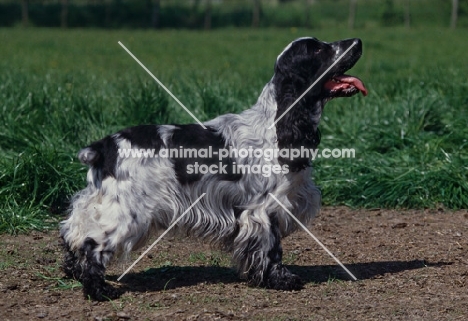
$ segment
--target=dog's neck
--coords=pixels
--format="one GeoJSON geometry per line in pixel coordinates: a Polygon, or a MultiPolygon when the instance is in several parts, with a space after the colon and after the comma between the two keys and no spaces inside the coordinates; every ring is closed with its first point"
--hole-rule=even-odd
{"type": "MultiPolygon", "coordinates": [[[[253,124],[257,127],[256,134],[264,139],[272,138],[279,149],[301,149],[301,147],[311,149],[316,149],[320,142],[320,133],[318,127],[320,120],[324,103],[321,99],[316,99],[311,95],[307,95],[292,108],[288,112],[287,110],[296,99],[298,95],[286,93],[279,93],[272,80],[264,88],[256,103],[251,109],[244,111],[241,115],[245,121],[253,124]],[[275,124],[272,129],[266,129],[273,124],[275,124]],[[275,134],[271,135],[272,130],[275,134]]],[[[310,158],[298,158],[292,161],[279,157],[280,164],[287,164],[292,171],[297,171],[302,170],[310,166],[310,158]]]]}
{"type": "MultiPolygon", "coordinates": [[[[244,111],[235,118],[229,118],[229,125],[219,126],[219,122],[224,124],[227,120],[225,115],[204,124],[222,129],[221,132],[227,140],[228,145],[238,148],[246,148],[245,142],[265,148],[294,149],[308,148],[309,149],[317,147],[320,141],[320,133],[318,129],[318,125],[321,117],[323,102],[306,96],[290,110],[280,119],[276,123],[274,122],[289,108],[296,98],[288,95],[289,99],[277,100],[278,95],[275,86],[273,82],[269,82],[264,88],[255,105],[251,108],[244,111]],[[276,124],[270,129],[268,128],[274,123],[276,124]],[[317,101],[312,104],[312,100],[317,101]]],[[[310,166],[310,158],[298,158],[292,161],[279,157],[279,164],[287,164],[292,171],[297,171],[302,170],[310,166]]]]}
{"type": "MultiPolygon", "coordinates": [[[[290,109],[291,106],[302,93],[298,91],[294,90],[292,86],[284,85],[280,86],[276,81],[275,95],[276,105],[277,106],[275,118],[278,145],[279,149],[300,149],[302,148],[313,149],[317,148],[320,142],[320,133],[318,126],[320,121],[324,103],[322,99],[318,98],[311,92],[305,96],[300,100],[290,109]]],[[[279,158],[281,164],[288,164],[292,171],[297,171],[302,170],[310,166],[310,158],[298,158],[292,161],[287,159],[279,158]]]]}
{"type": "Polygon", "coordinates": [[[276,103],[274,91],[274,86],[269,82],[264,88],[257,101],[250,109],[245,110],[239,114],[235,115],[229,114],[220,116],[212,120],[205,123],[205,125],[215,128],[222,134],[228,145],[234,148],[249,148],[245,144],[255,145],[264,148],[275,148],[277,141],[276,132],[274,128],[269,129],[276,117],[276,103]]]}

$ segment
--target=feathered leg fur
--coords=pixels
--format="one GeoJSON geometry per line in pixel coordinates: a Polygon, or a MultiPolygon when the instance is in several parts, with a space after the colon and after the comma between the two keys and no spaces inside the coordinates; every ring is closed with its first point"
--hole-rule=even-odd
{"type": "Polygon", "coordinates": [[[106,300],[118,297],[118,291],[105,282],[105,270],[114,255],[123,252],[127,253],[141,246],[149,235],[148,231],[152,224],[138,215],[126,211],[126,206],[120,206],[124,200],[119,200],[116,196],[119,191],[104,188],[112,184],[119,185],[110,177],[107,182],[103,182],[103,188],[97,190],[91,184],[80,194],[74,199],[72,212],[69,218],[62,223],[61,234],[65,250],[63,269],[67,276],[79,280],[83,285],[84,295],[95,300],[106,300]]]}
{"type": "Polygon", "coordinates": [[[248,283],[253,286],[260,286],[280,290],[295,290],[302,288],[302,282],[298,276],[291,273],[287,268],[282,265],[282,256],[281,237],[280,230],[276,213],[259,215],[248,211],[243,211],[240,221],[240,231],[233,244],[234,252],[233,258],[237,266],[240,277],[247,279],[248,283]]]}

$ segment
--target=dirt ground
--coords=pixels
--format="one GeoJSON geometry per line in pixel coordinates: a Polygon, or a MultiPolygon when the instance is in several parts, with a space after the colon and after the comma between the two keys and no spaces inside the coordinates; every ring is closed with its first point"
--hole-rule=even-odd
{"type": "Polygon", "coordinates": [[[229,256],[190,239],[164,239],[118,284],[116,280],[132,261],[114,263],[108,272],[108,280],[125,292],[120,299],[107,302],[93,302],[83,298],[80,284],[75,281],[64,279],[60,269],[62,255],[57,232],[42,233],[36,232],[26,235],[14,236],[0,235],[0,318],[4,320],[268,320],[467,320],[468,313],[468,211],[449,212],[441,209],[420,211],[352,210],[345,208],[324,208],[310,230],[360,279],[354,283],[317,244],[305,232],[298,232],[284,240],[284,263],[307,282],[302,291],[285,292],[247,287],[245,282],[239,281],[230,266],[229,256]]]}

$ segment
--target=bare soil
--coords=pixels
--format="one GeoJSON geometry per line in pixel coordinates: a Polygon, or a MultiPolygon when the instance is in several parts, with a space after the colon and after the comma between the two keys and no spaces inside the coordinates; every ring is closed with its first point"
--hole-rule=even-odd
{"type": "Polygon", "coordinates": [[[107,302],[93,302],[83,298],[80,284],[76,281],[64,279],[60,267],[62,256],[57,231],[16,236],[0,235],[0,310],[1,320],[271,320],[468,320],[468,211],[447,212],[442,209],[418,211],[378,210],[352,210],[345,208],[324,208],[310,230],[360,279],[355,282],[304,232],[297,232],[283,241],[285,264],[307,282],[302,291],[285,292],[248,287],[244,282],[239,280],[230,266],[229,256],[190,239],[164,239],[118,284],[116,280],[132,261],[114,263],[108,271],[108,280],[125,292],[119,299],[107,302]]]}

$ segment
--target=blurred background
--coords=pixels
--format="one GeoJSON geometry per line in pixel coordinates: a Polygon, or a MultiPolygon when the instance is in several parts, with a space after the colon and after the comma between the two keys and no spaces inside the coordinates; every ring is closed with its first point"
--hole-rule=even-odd
{"type": "Polygon", "coordinates": [[[121,28],[169,28],[208,29],[228,27],[294,27],[323,28],[341,26],[352,28],[362,28],[403,25],[407,27],[436,26],[445,27],[468,26],[468,2],[463,0],[54,0],[0,0],[0,27],[8,27],[20,25],[24,26],[73,28],[80,27],[121,28]]]}

